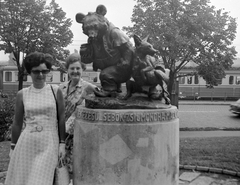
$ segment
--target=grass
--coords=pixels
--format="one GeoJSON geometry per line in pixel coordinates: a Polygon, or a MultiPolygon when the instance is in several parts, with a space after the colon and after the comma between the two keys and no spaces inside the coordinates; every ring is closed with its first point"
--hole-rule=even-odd
{"type": "Polygon", "coordinates": [[[185,138],[180,140],[180,164],[185,165],[201,166],[218,168],[236,171],[240,172],[240,137],[216,137],[212,138],[185,138]]]}
{"type": "Polygon", "coordinates": [[[10,141],[2,141],[4,142],[0,142],[0,172],[6,171],[8,166],[9,160],[9,155],[10,145],[10,141]]]}
{"type": "MultiPolygon", "coordinates": [[[[240,137],[216,137],[212,138],[188,138],[180,139],[180,164],[185,165],[201,166],[218,168],[236,171],[240,172],[240,137]]],[[[0,142],[0,171],[6,171],[9,161],[9,157],[8,157],[10,145],[9,140],[4,142],[0,142]]]]}

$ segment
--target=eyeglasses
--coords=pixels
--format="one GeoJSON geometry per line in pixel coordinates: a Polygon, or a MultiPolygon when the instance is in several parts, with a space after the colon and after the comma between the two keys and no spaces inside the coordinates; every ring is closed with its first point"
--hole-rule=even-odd
{"type": "Polygon", "coordinates": [[[32,73],[36,75],[39,75],[41,73],[45,75],[49,73],[51,71],[49,70],[31,70],[32,73]]]}

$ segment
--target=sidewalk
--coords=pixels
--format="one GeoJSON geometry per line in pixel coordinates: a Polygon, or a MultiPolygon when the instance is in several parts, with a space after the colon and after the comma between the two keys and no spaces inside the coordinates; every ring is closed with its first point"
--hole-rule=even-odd
{"type": "Polygon", "coordinates": [[[180,131],[180,139],[183,138],[189,138],[206,137],[240,137],[240,131],[222,131],[216,130],[218,131],[180,131]]]}
{"type": "Polygon", "coordinates": [[[205,100],[207,101],[199,100],[194,100],[196,101],[192,100],[179,100],[179,105],[193,105],[197,104],[202,105],[229,105],[235,102],[236,101],[218,101],[216,100],[212,101],[208,100],[210,101],[205,100]]]}
{"type": "Polygon", "coordinates": [[[224,173],[217,173],[213,171],[215,170],[219,170],[212,168],[213,172],[212,172],[209,173],[203,170],[208,170],[208,169],[204,167],[200,167],[202,168],[202,171],[191,171],[181,170],[180,168],[179,185],[240,185],[240,173],[232,175],[228,175],[228,173],[232,173],[232,172],[225,170],[224,173]]]}

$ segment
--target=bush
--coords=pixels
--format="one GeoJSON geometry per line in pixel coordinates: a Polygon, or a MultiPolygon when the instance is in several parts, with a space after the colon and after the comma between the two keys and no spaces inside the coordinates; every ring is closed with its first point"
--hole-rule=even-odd
{"type": "Polygon", "coordinates": [[[11,131],[11,126],[13,122],[14,113],[15,99],[16,98],[7,97],[9,98],[0,98],[0,132],[0,141],[5,141],[10,139],[11,131]]]}

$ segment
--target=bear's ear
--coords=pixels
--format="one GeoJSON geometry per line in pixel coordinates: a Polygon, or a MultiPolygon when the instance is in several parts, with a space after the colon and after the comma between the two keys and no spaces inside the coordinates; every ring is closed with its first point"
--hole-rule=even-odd
{"type": "Polygon", "coordinates": [[[133,39],[134,37],[134,42],[136,47],[140,46],[142,41],[138,35],[134,34],[133,39]]]}
{"type": "Polygon", "coordinates": [[[85,15],[81,13],[77,13],[75,17],[76,21],[79,23],[83,23],[83,19],[85,18],[85,15]]]}
{"type": "Polygon", "coordinates": [[[100,15],[105,16],[107,12],[107,10],[105,6],[103,5],[98,5],[96,9],[96,13],[100,15]]]}
{"type": "Polygon", "coordinates": [[[147,42],[149,37],[149,35],[148,35],[141,41],[143,41],[147,42]]]}

